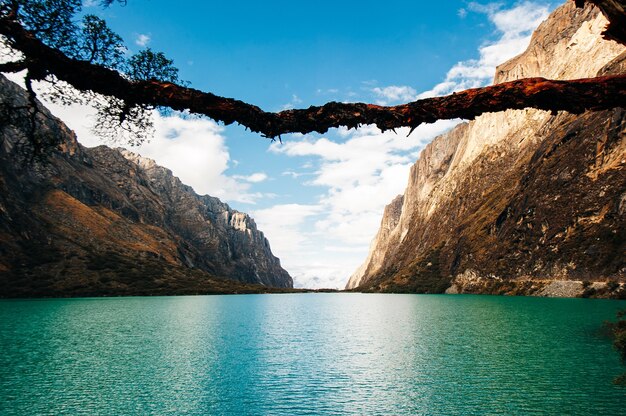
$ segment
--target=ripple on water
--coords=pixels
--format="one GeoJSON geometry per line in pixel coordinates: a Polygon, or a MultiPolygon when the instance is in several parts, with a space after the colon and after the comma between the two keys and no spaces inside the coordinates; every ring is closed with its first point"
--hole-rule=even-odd
{"type": "Polygon", "coordinates": [[[626,391],[612,385],[612,378],[622,370],[609,341],[599,336],[597,330],[604,320],[613,318],[617,309],[626,308],[626,302],[596,300],[517,298],[478,296],[368,295],[353,294],[272,295],[0,301],[0,414],[460,414],[624,414],[626,391]]]}

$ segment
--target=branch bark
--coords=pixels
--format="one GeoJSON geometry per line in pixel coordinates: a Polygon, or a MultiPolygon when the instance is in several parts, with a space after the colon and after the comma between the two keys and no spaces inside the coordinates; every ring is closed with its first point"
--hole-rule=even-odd
{"type": "Polygon", "coordinates": [[[9,62],[1,64],[0,65],[0,72],[9,72],[13,73],[15,72],[19,72],[28,68],[26,62],[22,61],[12,61],[14,62],[9,62]]]}
{"type": "MultiPolygon", "coordinates": [[[[28,59],[15,65],[15,69],[27,67],[31,78],[41,80],[51,75],[79,89],[116,97],[131,105],[135,104],[167,107],[181,111],[188,110],[227,124],[236,122],[267,137],[274,138],[287,133],[324,133],[330,128],[342,126],[355,128],[363,124],[374,124],[383,130],[405,127],[415,128],[423,123],[431,123],[441,119],[472,119],[484,113],[531,107],[554,112],[559,111],[581,113],[587,110],[603,110],[626,105],[626,74],[565,81],[549,80],[542,78],[529,78],[465,91],[442,97],[429,98],[402,105],[388,107],[361,103],[346,103],[330,102],[322,106],[271,113],[241,101],[166,82],[152,81],[132,82],[117,72],[104,67],[69,58],[58,50],[48,47],[14,20],[0,18],[0,33],[6,37],[14,48],[22,52],[28,59]]],[[[615,3],[615,0],[591,0],[595,4],[615,3]]],[[[12,69],[7,63],[3,69],[12,69]]]]}

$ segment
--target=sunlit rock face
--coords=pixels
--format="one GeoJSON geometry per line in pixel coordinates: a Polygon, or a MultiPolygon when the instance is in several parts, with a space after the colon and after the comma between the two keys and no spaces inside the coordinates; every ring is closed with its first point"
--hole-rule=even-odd
{"type": "MultiPolygon", "coordinates": [[[[412,169],[400,210],[396,198],[387,209],[367,260],[350,278],[347,288],[379,291],[442,292],[446,290],[479,293],[538,293],[553,279],[586,280],[623,279],[626,273],[624,261],[626,229],[624,210],[626,194],[626,132],[625,109],[618,108],[612,111],[590,112],[580,115],[547,112],[529,109],[486,114],[437,138],[424,149],[412,169]]],[[[526,52],[497,67],[495,83],[527,77],[571,79],[626,71],[626,47],[600,37],[606,21],[596,8],[576,9],[572,1],[557,9],[536,31],[526,52]]],[[[587,295],[608,295],[598,290],[587,295]]]]}
{"type": "MultiPolygon", "coordinates": [[[[284,288],[293,287],[292,279],[272,253],[267,239],[248,215],[232,209],[215,197],[198,195],[166,169],[147,159],[126,150],[106,147],[83,148],[66,126],[43,109],[36,133],[38,137],[54,137],[59,143],[58,148],[34,159],[32,146],[24,144],[28,125],[20,112],[4,113],[0,130],[0,296],[44,296],[202,293],[216,286],[203,281],[212,278],[284,288]]],[[[0,81],[0,100],[3,105],[18,107],[27,103],[23,90],[2,77],[0,81]]]]}
{"type": "Polygon", "coordinates": [[[378,268],[383,264],[384,256],[388,250],[387,243],[391,241],[390,234],[396,230],[399,221],[401,217],[403,201],[404,199],[403,195],[399,195],[389,204],[385,208],[380,228],[376,236],[372,242],[368,256],[366,260],[356,272],[352,275],[347,284],[346,289],[352,289],[357,287],[361,284],[361,280],[366,276],[376,270],[368,270],[369,267],[373,268],[378,268]]]}

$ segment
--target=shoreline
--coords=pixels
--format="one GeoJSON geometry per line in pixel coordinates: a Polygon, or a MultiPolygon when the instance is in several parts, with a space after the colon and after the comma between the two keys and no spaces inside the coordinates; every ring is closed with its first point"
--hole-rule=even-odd
{"type": "Polygon", "coordinates": [[[39,296],[35,295],[13,296],[0,296],[0,300],[28,300],[106,298],[148,297],[208,296],[297,294],[349,293],[364,294],[422,294],[445,295],[480,295],[553,298],[626,300],[626,284],[610,280],[604,281],[565,280],[545,279],[529,279],[507,280],[495,278],[482,278],[460,281],[457,277],[448,289],[440,293],[422,293],[398,290],[390,291],[377,291],[353,289],[342,289],[322,288],[318,289],[296,288],[271,288],[263,287],[247,288],[242,290],[218,292],[210,292],[154,293],[130,293],[116,294],[80,293],[55,296],[39,296]]]}
{"type": "Polygon", "coordinates": [[[481,276],[474,271],[468,270],[464,273],[456,276],[451,282],[450,287],[444,292],[448,294],[467,293],[473,293],[543,297],[582,298],[599,298],[626,299],[626,284],[617,279],[585,280],[536,278],[525,277],[514,279],[504,279],[494,276],[481,276]]]}

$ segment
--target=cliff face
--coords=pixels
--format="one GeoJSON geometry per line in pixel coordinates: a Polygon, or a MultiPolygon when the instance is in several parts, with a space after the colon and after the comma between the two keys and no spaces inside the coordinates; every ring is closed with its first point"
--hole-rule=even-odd
{"type": "Polygon", "coordinates": [[[38,116],[37,137],[54,138],[58,143],[57,149],[46,153],[43,158],[33,158],[32,148],[24,141],[30,125],[27,114],[18,108],[27,103],[22,89],[3,78],[0,82],[0,100],[4,109],[0,133],[0,296],[37,296],[200,293],[232,290],[226,280],[283,288],[293,287],[292,279],[272,253],[267,240],[249,215],[233,210],[217,198],[197,195],[168,170],[131,152],[102,146],[89,149],[78,144],[72,132],[46,111],[38,116]]]}
{"type": "MultiPolygon", "coordinates": [[[[584,281],[623,280],[625,276],[626,204],[626,111],[619,108],[611,111],[586,113],[578,116],[565,113],[552,114],[532,109],[486,114],[437,138],[424,149],[412,169],[399,216],[394,208],[392,218],[382,218],[383,229],[390,223],[396,224],[393,230],[380,231],[371,246],[372,251],[365,262],[349,280],[347,287],[378,291],[440,292],[449,291],[480,293],[559,294],[611,295],[620,285],[592,284],[584,281]],[[566,280],[567,290],[554,290],[554,280],[566,280]]],[[[606,22],[596,8],[575,9],[572,1],[556,10],[536,31],[527,51],[497,68],[495,82],[538,76],[566,79],[594,76],[599,73],[625,72],[626,53],[623,46],[602,39],[600,34],[606,22]]]]}

